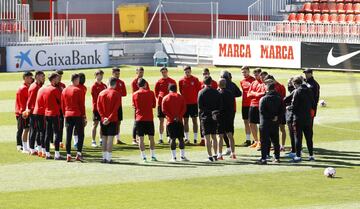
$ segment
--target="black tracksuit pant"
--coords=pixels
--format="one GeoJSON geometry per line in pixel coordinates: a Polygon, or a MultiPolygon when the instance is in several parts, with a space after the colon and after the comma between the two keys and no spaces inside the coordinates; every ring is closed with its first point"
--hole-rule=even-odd
{"type": "Polygon", "coordinates": [[[67,154],[71,154],[71,146],[72,136],[75,128],[78,138],[77,150],[78,152],[82,152],[83,145],[84,141],[84,119],[81,117],[66,117],[65,121],[66,125],[66,148],[67,154]]]}
{"type": "Polygon", "coordinates": [[[308,151],[310,156],[313,156],[313,133],[312,124],[307,124],[297,123],[294,125],[295,133],[295,137],[296,151],[296,155],[297,157],[301,157],[302,147],[302,143],[303,135],[304,135],[307,145],[308,151]]]}
{"type": "Polygon", "coordinates": [[[26,127],[26,120],[22,118],[21,114],[20,116],[16,116],[17,124],[17,131],[16,136],[17,146],[22,146],[22,136],[23,132],[26,127]]]}
{"type": "Polygon", "coordinates": [[[296,149],[295,136],[295,130],[293,126],[293,123],[291,122],[287,122],[288,129],[291,142],[291,153],[296,153],[296,149]]]}
{"type": "Polygon", "coordinates": [[[32,114],[31,116],[30,114],[30,131],[29,136],[30,134],[29,141],[29,145],[31,149],[34,149],[35,147],[35,140],[38,146],[42,146],[42,144],[41,139],[44,138],[44,116],[36,115],[32,114]]]}
{"type": "Polygon", "coordinates": [[[46,152],[50,152],[50,143],[53,139],[55,133],[55,151],[59,151],[60,139],[60,120],[59,116],[47,116],[45,117],[46,125],[46,131],[45,142],[45,146],[46,152]]]}
{"type": "Polygon", "coordinates": [[[36,133],[36,140],[37,144],[43,148],[45,148],[45,117],[42,115],[36,115],[36,128],[37,126],[36,133]]]}
{"type": "Polygon", "coordinates": [[[269,150],[271,146],[271,142],[273,144],[274,148],[274,154],[276,159],[279,159],[280,157],[280,152],[279,133],[279,125],[276,123],[271,123],[273,124],[268,124],[261,127],[260,126],[260,131],[261,139],[260,137],[261,143],[261,150],[262,160],[266,160],[269,153],[269,150]]]}

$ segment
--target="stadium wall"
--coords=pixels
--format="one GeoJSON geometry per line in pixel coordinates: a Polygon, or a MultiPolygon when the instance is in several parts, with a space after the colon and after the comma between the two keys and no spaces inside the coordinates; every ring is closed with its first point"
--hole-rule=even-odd
{"type": "MultiPolygon", "coordinates": [[[[164,7],[169,18],[172,28],[176,34],[186,35],[190,34],[191,35],[207,36],[211,34],[211,12],[210,5],[200,4],[189,5],[185,3],[209,3],[211,0],[179,1],[176,2],[185,2],[182,4],[164,4],[164,7]]],[[[112,31],[112,0],[69,0],[69,18],[77,19],[78,18],[87,20],[87,31],[88,35],[111,35],[112,31]]],[[[248,18],[247,13],[247,9],[255,0],[223,0],[219,2],[219,18],[224,19],[246,20],[248,18]]],[[[42,0],[33,0],[33,17],[36,19],[45,19],[49,18],[49,5],[48,1],[42,0]]],[[[121,4],[136,3],[149,3],[149,20],[150,20],[158,4],[158,0],[147,1],[145,0],[115,0],[115,8],[121,4]]],[[[66,18],[66,0],[61,1],[56,1],[55,12],[56,10],[56,18],[66,18]]],[[[151,26],[150,34],[156,34],[158,31],[158,19],[156,18],[152,27],[151,26]]],[[[119,21],[119,17],[116,13],[115,20],[115,33],[120,35],[119,21]]],[[[163,18],[163,29],[165,34],[169,34],[170,32],[163,18]]]]}

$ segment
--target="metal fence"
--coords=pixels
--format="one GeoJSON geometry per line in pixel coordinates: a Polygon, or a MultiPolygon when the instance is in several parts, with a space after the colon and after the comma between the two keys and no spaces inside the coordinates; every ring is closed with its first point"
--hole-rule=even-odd
{"type": "Polygon", "coordinates": [[[60,19],[55,21],[49,20],[0,20],[0,46],[19,45],[25,45],[29,44],[33,45],[38,44],[59,44],[82,43],[86,43],[86,20],[82,19],[60,19]]]}
{"type": "Polygon", "coordinates": [[[279,11],[282,11],[286,9],[286,5],[292,4],[292,0],[258,0],[248,7],[248,20],[253,21],[267,21],[272,20],[270,21],[278,20],[282,20],[283,16],[281,12],[279,11]]]}
{"type": "Polygon", "coordinates": [[[282,21],[252,21],[230,20],[219,20],[218,25],[218,38],[223,39],[238,39],[261,40],[297,41],[327,42],[336,43],[360,43],[360,24],[338,23],[302,23],[282,21]]]}

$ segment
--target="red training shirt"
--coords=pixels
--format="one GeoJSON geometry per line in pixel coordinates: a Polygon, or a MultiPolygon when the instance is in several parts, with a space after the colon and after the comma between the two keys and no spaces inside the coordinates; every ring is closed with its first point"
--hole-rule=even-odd
{"type": "Polygon", "coordinates": [[[107,88],[106,84],[102,83],[104,82],[97,83],[99,82],[95,82],[92,86],[91,89],[92,101],[92,105],[93,111],[97,111],[97,100],[99,95],[101,91],[105,90],[107,88]]]}
{"type": "Polygon", "coordinates": [[[44,103],[45,111],[45,116],[58,116],[60,115],[61,99],[61,93],[59,89],[59,88],[50,85],[46,87],[45,88],[43,94],[44,103]]]}
{"type": "Polygon", "coordinates": [[[175,118],[177,118],[179,122],[182,122],[183,116],[185,114],[186,110],[186,106],[184,97],[178,93],[170,92],[168,95],[163,98],[162,105],[162,110],[166,117],[167,123],[168,124],[173,123],[175,118]]]}
{"type": "MultiPolygon", "coordinates": [[[[212,88],[216,90],[218,89],[218,85],[216,81],[212,80],[211,83],[211,88],[212,88]]],[[[203,81],[200,82],[201,86],[201,89],[205,88],[206,85],[203,83],[203,81]]]]}
{"type": "Polygon", "coordinates": [[[154,92],[150,90],[140,88],[139,90],[134,93],[132,97],[133,105],[135,109],[135,120],[138,121],[153,121],[153,110],[156,106],[156,100],[154,92]]]}
{"type": "Polygon", "coordinates": [[[45,104],[44,97],[44,93],[45,87],[41,87],[43,88],[40,88],[37,94],[37,96],[34,109],[33,112],[33,114],[37,115],[41,115],[43,116],[45,115],[45,111],[44,102],[45,104]]]}
{"type": "Polygon", "coordinates": [[[191,75],[191,76],[188,77],[184,76],[184,78],[179,81],[179,90],[182,96],[184,96],[186,104],[197,104],[198,94],[198,93],[201,89],[201,84],[197,78],[191,75]]]}
{"type": "Polygon", "coordinates": [[[265,85],[261,80],[255,80],[251,85],[249,90],[248,93],[248,98],[252,99],[251,100],[250,105],[252,107],[259,107],[259,103],[260,99],[264,96],[266,92],[265,85]],[[250,96],[249,95],[250,93],[254,95],[250,96]]]}
{"type": "Polygon", "coordinates": [[[32,113],[33,113],[34,108],[35,106],[37,95],[39,90],[42,86],[44,84],[42,84],[35,82],[34,83],[30,85],[28,92],[27,109],[29,109],[31,114],[32,113]]]}
{"type": "Polygon", "coordinates": [[[65,117],[78,117],[83,116],[84,118],[86,114],[85,111],[85,97],[83,97],[83,92],[79,87],[72,85],[70,85],[63,90],[61,100],[62,107],[63,113],[65,117]]]}
{"type": "Polygon", "coordinates": [[[119,92],[121,97],[120,98],[120,108],[122,105],[122,97],[125,97],[127,95],[126,86],[124,82],[122,80],[118,79],[117,78],[116,86],[115,90],[119,92]]]}
{"type": "Polygon", "coordinates": [[[278,82],[276,82],[275,85],[275,90],[280,96],[282,101],[285,97],[286,95],[286,90],[285,86],[281,84],[278,82]]]}
{"type": "Polygon", "coordinates": [[[97,109],[101,117],[101,121],[103,122],[105,118],[108,118],[109,122],[118,122],[118,110],[120,106],[121,99],[121,95],[117,90],[110,88],[109,88],[100,92],[97,102],[97,109]]]}
{"type": "MultiPolygon", "coordinates": [[[[139,90],[138,83],[139,78],[137,76],[132,82],[131,84],[132,88],[132,93],[134,93],[139,90]]],[[[150,88],[148,82],[146,82],[146,84],[145,89],[149,89],[150,91],[150,88]]]]}
{"type": "Polygon", "coordinates": [[[251,98],[250,98],[247,96],[248,92],[250,89],[251,84],[256,80],[254,77],[250,76],[246,77],[244,79],[240,81],[240,85],[243,92],[242,99],[242,106],[245,107],[249,107],[251,103],[251,98]]]}
{"type": "Polygon", "coordinates": [[[20,116],[26,110],[28,97],[28,91],[29,87],[28,85],[24,83],[22,86],[20,86],[16,93],[15,108],[15,112],[16,116],[20,116]]]}
{"type": "Polygon", "coordinates": [[[169,77],[167,78],[162,78],[157,81],[155,85],[155,95],[158,100],[157,101],[157,105],[160,106],[162,105],[162,99],[169,93],[169,89],[168,89],[171,84],[172,84],[176,85],[176,81],[169,77]]]}

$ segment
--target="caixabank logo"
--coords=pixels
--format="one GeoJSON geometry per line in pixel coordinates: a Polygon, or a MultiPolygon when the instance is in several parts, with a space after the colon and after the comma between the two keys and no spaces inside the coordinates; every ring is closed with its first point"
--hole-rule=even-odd
{"type": "Polygon", "coordinates": [[[109,65],[108,49],[106,45],[99,45],[95,44],[91,45],[81,45],[59,46],[33,46],[29,47],[29,46],[21,48],[22,47],[8,47],[7,49],[8,53],[7,57],[8,63],[7,71],[19,71],[36,69],[39,70],[65,69],[82,68],[86,68],[105,67],[109,65]]]}

